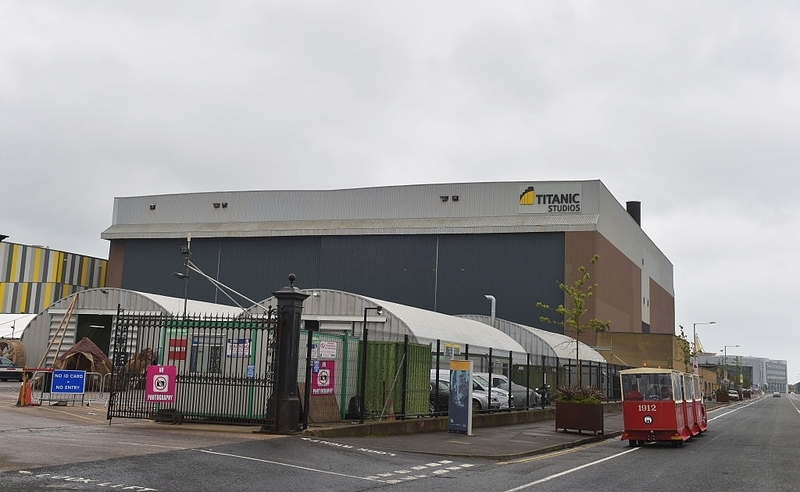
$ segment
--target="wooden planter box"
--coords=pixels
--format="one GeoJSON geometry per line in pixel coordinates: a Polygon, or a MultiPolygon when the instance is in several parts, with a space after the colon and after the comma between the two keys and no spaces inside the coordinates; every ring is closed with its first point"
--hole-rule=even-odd
{"type": "Polygon", "coordinates": [[[717,392],[716,393],[716,400],[721,403],[724,402],[729,402],[729,397],[727,393],[728,392],[719,391],[717,392]]]}
{"type": "Polygon", "coordinates": [[[568,430],[576,430],[581,434],[583,430],[603,434],[604,432],[604,412],[602,404],[590,404],[556,401],[555,416],[555,430],[563,429],[564,433],[568,430]]]}

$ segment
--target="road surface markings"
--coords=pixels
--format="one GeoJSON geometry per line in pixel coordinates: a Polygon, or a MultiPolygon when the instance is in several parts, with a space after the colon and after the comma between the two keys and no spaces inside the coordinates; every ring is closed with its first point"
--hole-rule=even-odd
{"type": "Polygon", "coordinates": [[[219,452],[208,450],[197,449],[197,451],[209,454],[244,460],[292,468],[317,473],[355,479],[359,480],[376,481],[382,482],[384,481],[373,477],[362,477],[353,475],[318,469],[297,465],[258,458],[219,452]]]}
{"type": "Polygon", "coordinates": [[[391,484],[395,484],[420,479],[427,478],[431,475],[441,475],[449,473],[452,471],[471,468],[473,464],[463,464],[459,465],[449,460],[443,460],[413,467],[409,470],[403,469],[387,472],[365,477],[336,472],[269,460],[227,453],[217,452],[209,450],[197,449],[196,451],[214,455],[287,467],[315,473],[338,476],[346,478],[391,484]],[[431,469],[430,474],[422,473],[414,474],[414,471],[423,472],[431,469]]]}
{"type": "Polygon", "coordinates": [[[617,454],[613,455],[573,468],[543,478],[517,487],[504,492],[514,492],[528,488],[572,473],[601,463],[641,449],[642,448],[636,447],[617,454]]]}
{"type": "MultiPolygon", "coordinates": [[[[142,492],[157,492],[159,489],[142,486],[129,485],[112,482],[104,481],[97,479],[90,479],[82,477],[44,473],[37,473],[21,470],[18,473],[22,475],[28,475],[34,478],[59,482],[63,482],[78,483],[90,486],[109,488],[142,492]]],[[[48,485],[46,487],[50,488],[52,486],[48,485]]],[[[68,487],[71,489],[74,487],[68,487]]]]}
{"type": "Polygon", "coordinates": [[[466,463],[464,464],[457,464],[449,460],[443,460],[436,462],[432,462],[422,465],[414,466],[407,470],[403,469],[375,475],[382,478],[388,484],[396,484],[409,481],[427,478],[434,476],[440,476],[445,475],[451,472],[458,471],[470,468],[476,465],[466,463]],[[418,473],[426,471],[430,473],[418,473]]]}
{"type": "Polygon", "coordinates": [[[578,447],[574,447],[548,453],[516,459],[508,461],[498,462],[497,465],[517,464],[543,460],[567,454],[573,453],[590,448],[607,444],[610,441],[599,441],[599,442],[582,445],[578,447]]]}
{"type": "Polygon", "coordinates": [[[753,401],[745,405],[738,405],[726,412],[719,415],[717,415],[712,418],[708,419],[708,422],[715,420],[728,415],[737,411],[755,404],[763,400],[763,398],[753,401]]]}

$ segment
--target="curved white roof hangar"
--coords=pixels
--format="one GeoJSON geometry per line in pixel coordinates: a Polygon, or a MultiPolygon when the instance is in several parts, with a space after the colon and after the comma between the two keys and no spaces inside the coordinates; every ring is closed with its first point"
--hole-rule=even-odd
{"type": "MultiPolygon", "coordinates": [[[[476,321],[421,309],[396,303],[331,289],[304,289],[303,292],[310,295],[304,302],[302,317],[304,321],[319,321],[320,331],[348,331],[357,336],[361,336],[365,316],[369,330],[368,339],[375,341],[395,341],[402,340],[406,334],[415,343],[431,344],[434,350],[438,339],[443,343],[459,345],[462,352],[469,346],[469,353],[487,353],[489,348],[504,352],[525,353],[524,347],[506,334],[487,325],[476,321]],[[382,314],[377,314],[377,306],[382,307],[382,314]]],[[[261,305],[276,305],[273,297],[261,301],[261,305]]],[[[257,312],[264,309],[255,305],[248,311],[257,312]]]]}
{"type": "Polygon", "coordinates": [[[377,305],[381,305],[385,311],[399,318],[413,334],[419,343],[431,343],[435,346],[437,340],[444,342],[456,343],[469,345],[471,353],[472,347],[491,348],[495,350],[510,351],[518,353],[526,353],[525,348],[506,334],[492,328],[488,325],[472,320],[429,311],[413,307],[375,299],[367,298],[377,305]]]}
{"type": "MultiPolygon", "coordinates": [[[[495,322],[497,330],[505,333],[517,341],[525,348],[527,353],[569,359],[575,359],[576,342],[574,338],[565,335],[496,318],[495,322]]],[[[583,342],[579,342],[578,351],[579,358],[584,361],[607,362],[601,354],[583,342]]],[[[490,317],[485,315],[458,315],[461,317],[478,321],[490,325],[490,317]]]]}

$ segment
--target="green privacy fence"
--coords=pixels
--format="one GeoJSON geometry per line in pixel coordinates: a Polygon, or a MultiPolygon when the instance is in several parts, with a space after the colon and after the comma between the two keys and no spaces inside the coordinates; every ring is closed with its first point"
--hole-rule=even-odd
{"type": "MultiPolygon", "coordinates": [[[[361,340],[347,333],[312,333],[311,361],[307,364],[305,356],[307,348],[308,332],[302,332],[301,337],[301,357],[299,371],[299,380],[304,386],[308,372],[310,406],[309,419],[312,423],[346,419],[357,419],[361,417],[360,402],[362,349],[361,340]]],[[[429,412],[429,373],[431,361],[431,345],[412,343],[405,340],[401,342],[390,342],[376,341],[367,343],[367,359],[364,400],[365,414],[368,418],[378,419],[409,415],[421,415],[429,412]]]]}
{"type": "Polygon", "coordinates": [[[366,415],[374,417],[390,417],[396,414],[403,415],[427,413],[429,408],[429,379],[431,360],[431,345],[389,342],[369,342],[367,352],[367,369],[365,401],[366,415]]]}

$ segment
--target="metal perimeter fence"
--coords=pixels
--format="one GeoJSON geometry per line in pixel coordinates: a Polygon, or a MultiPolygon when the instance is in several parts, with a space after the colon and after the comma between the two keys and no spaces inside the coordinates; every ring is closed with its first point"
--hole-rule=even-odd
{"type": "MultiPolygon", "coordinates": [[[[193,316],[182,318],[119,311],[113,335],[112,374],[103,380],[103,388],[108,394],[108,417],[153,418],[157,420],[272,425],[274,420],[273,396],[276,382],[277,332],[280,322],[273,311],[256,318],[193,316]],[[170,404],[148,401],[145,389],[147,369],[151,364],[176,366],[176,389],[174,402],[170,404]]],[[[435,344],[411,343],[407,335],[401,340],[371,340],[366,343],[347,332],[333,333],[313,331],[300,331],[297,390],[302,406],[301,424],[350,420],[402,419],[441,414],[447,410],[437,404],[436,373],[449,369],[450,359],[473,361],[473,371],[503,376],[515,386],[525,388],[526,397],[517,398],[513,406],[480,408],[481,412],[510,411],[533,408],[542,402],[531,391],[548,384],[553,393],[558,387],[578,384],[595,387],[610,401],[620,400],[619,371],[625,367],[594,361],[581,361],[462,345],[455,351],[453,343],[437,340],[435,344]]]]}
{"type": "Polygon", "coordinates": [[[339,420],[371,419],[375,420],[408,418],[442,414],[447,411],[436,404],[438,397],[434,381],[449,368],[450,360],[472,360],[474,372],[503,376],[516,388],[528,389],[525,397],[516,399],[513,407],[481,408],[482,412],[515,411],[533,408],[542,404],[535,391],[547,384],[554,395],[559,387],[579,384],[595,388],[609,401],[620,401],[619,371],[628,367],[602,362],[559,358],[542,355],[495,351],[491,348],[463,346],[457,354],[447,349],[453,345],[437,339],[436,345],[410,343],[407,336],[401,341],[369,341],[365,350],[360,339],[348,334],[304,333],[301,337],[301,354],[308,353],[308,358],[301,357],[299,370],[300,392],[310,405],[304,405],[307,422],[329,422],[339,420]]]}

